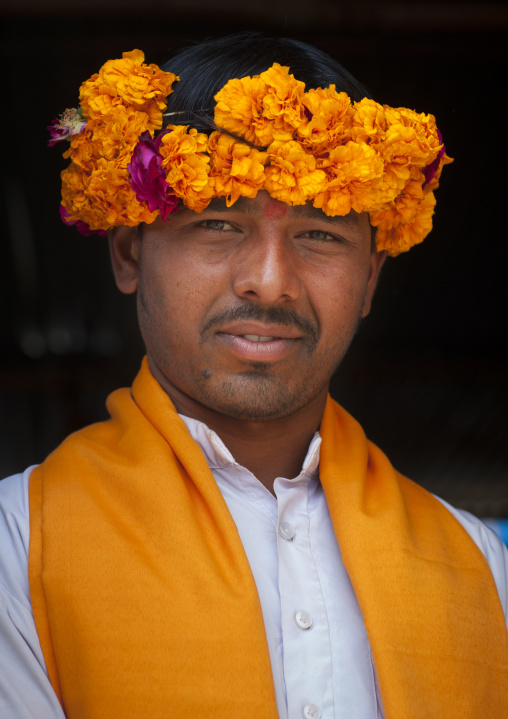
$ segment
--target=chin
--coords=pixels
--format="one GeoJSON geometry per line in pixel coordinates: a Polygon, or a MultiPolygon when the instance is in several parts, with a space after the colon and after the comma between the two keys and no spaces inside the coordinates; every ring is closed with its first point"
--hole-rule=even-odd
{"type": "Polygon", "coordinates": [[[198,401],[209,409],[231,418],[245,421],[260,422],[267,422],[281,420],[294,414],[307,405],[325,390],[329,383],[322,383],[318,386],[314,381],[311,386],[307,383],[302,383],[297,386],[291,384],[286,380],[261,375],[260,372],[244,373],[240,378],[225,380],[214,386],[207,386],[198,401]]]}

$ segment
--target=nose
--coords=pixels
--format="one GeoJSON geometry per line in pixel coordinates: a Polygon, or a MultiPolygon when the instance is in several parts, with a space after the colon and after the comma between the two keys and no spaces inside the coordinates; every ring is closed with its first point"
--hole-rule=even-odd
{"type": "Polygon", "coordinates": [[[282,233],[274,232],[264,232],[252,237],[242,248],[241,255],[235,258],[236,268],[234,279],[234,291],[240,297],[265,304],[274,305],[296,300],[301,294],[301,281],[296,268],[296,260],[292,255],[291,248],[286,242],[282,233]]]}

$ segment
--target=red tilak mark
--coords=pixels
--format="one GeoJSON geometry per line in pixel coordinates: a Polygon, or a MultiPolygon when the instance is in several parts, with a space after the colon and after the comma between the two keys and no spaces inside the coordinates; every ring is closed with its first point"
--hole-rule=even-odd
{"type": "Polygon", "coordinates": [[[287,206],[283,203],[279,201],[274,199],[270,199],[264,206],[263,211],[266,218],[271,219],[277,220],[281,219],[285,217],[287,213],[287,206]]]}

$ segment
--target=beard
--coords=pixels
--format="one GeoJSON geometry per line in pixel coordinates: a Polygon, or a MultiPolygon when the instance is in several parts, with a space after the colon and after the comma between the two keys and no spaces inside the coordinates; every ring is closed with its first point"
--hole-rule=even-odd
{"type": "Polygon", "coordinates": [[[295,387],[286,378],[273,376],[256,367],[254,370],[241,373],[232,378],[223,379],[219,382],[213,383],[213,374],[207,377],[207,381],[201,385],[201,392],[193,397],[202,404],[223,415],[240,420],[266,422],[283,419],[295,413],[309,403],[328,385],[329,379],[320,383],[305,380],[295,387]]]}

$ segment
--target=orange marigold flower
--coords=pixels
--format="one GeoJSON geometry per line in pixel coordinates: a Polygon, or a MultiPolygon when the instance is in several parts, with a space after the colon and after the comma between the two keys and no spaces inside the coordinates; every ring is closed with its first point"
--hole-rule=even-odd
{"type": "Polygon", "coordinates": [[[80,211],[86,200],[84,192],[85,187],[86,175],[84,177],[82,169],[72,163],[67,168],[59,174],[62,181],[62,203],[67,211],[70,220],[75,221],[82,219],[80,211]]]}
{"type": "MultiPolygon", "coordinates": [[[[413,217],[419,204],[422,200],[424,196],[421,183],[416,181],[410,181],[404,188],[403,192],[398,196],[390,208],[382,212],[379,216],[382,217],[382,229],[392,229],[397,227],[404,222],[410,221],[413,217]]],[[[372,222],[375,226],[379,226],[379,222],[372,222]]],[[[374,216],[378,217],[375,212],[371,214],[374,216]]]]}
{"type": "Polygon", "coordinates": [[[351,133],[351,139],[356,142],[360,142],[370,143],[371,139],[379,136],[383,136],[386,128],[386,121],[384,109],[380,104],[368,98],[363,98],[361,101],[354,103],[351,133]]]}
{"type": "Polygon", "coordinates": [[[263,116],[273,121],[273,139],[282,142],[292,139],[295,133],[305,120],[305,112],[302,103],[305,87],[304,83],[295,79],[289,72],[289,67],[282,66],[275,62],[267,71],[261,73],[260,78],[267,84],[267,92],[263,100],[263,116]]]}
{"type": "Polygon", "coordinates": [[[267,146],[273,139],[273,133],[271,123],[267,118],[262,115],[263,109],[263,99],[267,91],[267,84],[258,76],[239,79],[231,79],[215,96],[216,104],[214,116],[215,123],[218,127],[246,140],[250,143],[261,146],[267,146]]]}
{"type": "Polygon", "coordinates": [[[142,112],[121,106],[115,113],[101,122],[90,120],[84,132],[72,138],[69,149],[63,157],[69,157],[77,164],[83,167],[89,163],[95,163],[100,157],[116,162],[126,168],[139,137],[148,127],[149,123],[148,116],[142,112]]]}
{"type": "Polygon", "coordinates": [[[210,166],[210,157],[203,151],[207,149],[208,139],[207,135],[187,126],[170,125],[167,129],[171,130],[163,136],[159,149],[159,153],[162,158],[162,166],[166,171],[166,180],[172,191],[177,197],[185,199],[186,207],[200,213],[208,204],[213,194],[213,181],[209,179],[210,166]]]}
{"type": "Polygon", "coordinates": [[[387,165],[387,169],[407,182],[411,176],[411,171],[423,168],[431,163],[437,156],[441,147],[434,116],[430,115],[419,114],[411,110],[403,108],[393,109],[385,105],[386,131],[373,142],[373,146],[378,150],[387,165]]]}
{"type": "Polygon", "coordinates": [[[68,149],[63,154],[63,158],[70,158],[73,163],[82,168],[88,167],[93,160],[96,153],[92,140],[93,133],[90,127],[90,122],[81,134],[73,136],[70,141],[68,149]]]}
{"type": "Polygon", "coordinates": [[[62,203],[69,215],[68,220],[81,220],[87,223],[92,230],[105,230],[118,225],[136,226],[141,222],[153,222],[158,212],[151,213],[146,206],[137,202],[135,195],[125,177],[125,173],[106,161],[101,159],[98,164],[97,169],[91,172],[85,171],[72,163],[61,175],[62,179],[62,203]]]}
{"type": "Polygon", "coordinates": [[[265,170],[266,175],[265,188],[271,196],[290,205],[299,205],[303,204],[317,193],[323,191],[326,183],[326,175],[324,171],[316,168],[316,161],[313,155],[305,152],[301,144],[295,141],[275,142],[268,148],[269,158],[269,165],[265,170]]]}
{"type": "Polygon", "coordinates": [[[305,93],[302,100],[305,110],[305,119],[298,129],[298,138],[303,141],[306,147],[312,148],[313,152],[318,153],[332,148],[351,139],[351,130],[354,111],[349,96],[344,92],[337,93],[334,84],[327,88],[312,89],[305,93]]]}
{"type": "Polygon", "coordinates": [[[149,119],[145,113],[129,108],[122,108],[105,122],[93,125],[94,142],[97,142],[104,157],[109,158],[122,159],[124,163],[130,161],[131,156],[141,134],[150,128],[149,119]]]}
{"type": "Polygon", "coordinates": [[[160,129],[162,125],[162,113],[166,106],[166,98],[172,91],[172,83],[178,79],[174,74],[161,71],[157,65],[144,65],[144,54],[139,50],[123,53],[122,59],[110,60],[105,63],[98,73],[82,84],[80,91],[81,107],[85,116],[91,119],[98,119],[115,111],[119,104],[131,105],[148,114],[150,119],[149,130],[160,129]]]}
{"type": "Polygon", "coordinates": [[[422,242],[432,229],[432,218],[436,202],[433,192],[423,192],[419,183],[410,181],[393,206],[384,211],[370,213],[370,221],[372,225],[377,227],[376,238],[377,251],[386,250],[391,256],[395,256],[410,249],[414,245],[422,242]]]}
{"type": "Polygon", "coordinates": [[[351,209],[360,212],[370,209],[375,206],[379,209],[386,200],[386,189],[383,184],[383,178],[384,164],[378,153],[366,143],[349,141],[344,145],[337,147],[330,151],[327,157],[320,160],[318,166],[324,169],[327,177],[326,187],[314,197],[314,206],[321,208],[326,214],[331,216],[348,214],[351,209]]]}
{"type": "Polygon", "coordinates": [[[240,195],[245,197],[254,198],[262,187],[265,179],[265,166],[268,156],[266,152],[261,152],[244,143],[239,142],[230,136],[219,132],[213,132],[209,139],[209,149],[211,161],[211,171],[210,176],[214,181],[214,193],[216,197],[227,196],[226,203],[228,207],[235,203],[240,195]]]}
{"type": "Polygon", "coordinates": [[[257,146],[266,147],[274,140],[282,141],[291,139],[299,126],[304,122],[305,116],[301,102],[305,85],[289,74],[289,68],[274,64],[270,69],[256,76],[230,80],[216,95],[215,122],[217,126],[257,146]]]}

